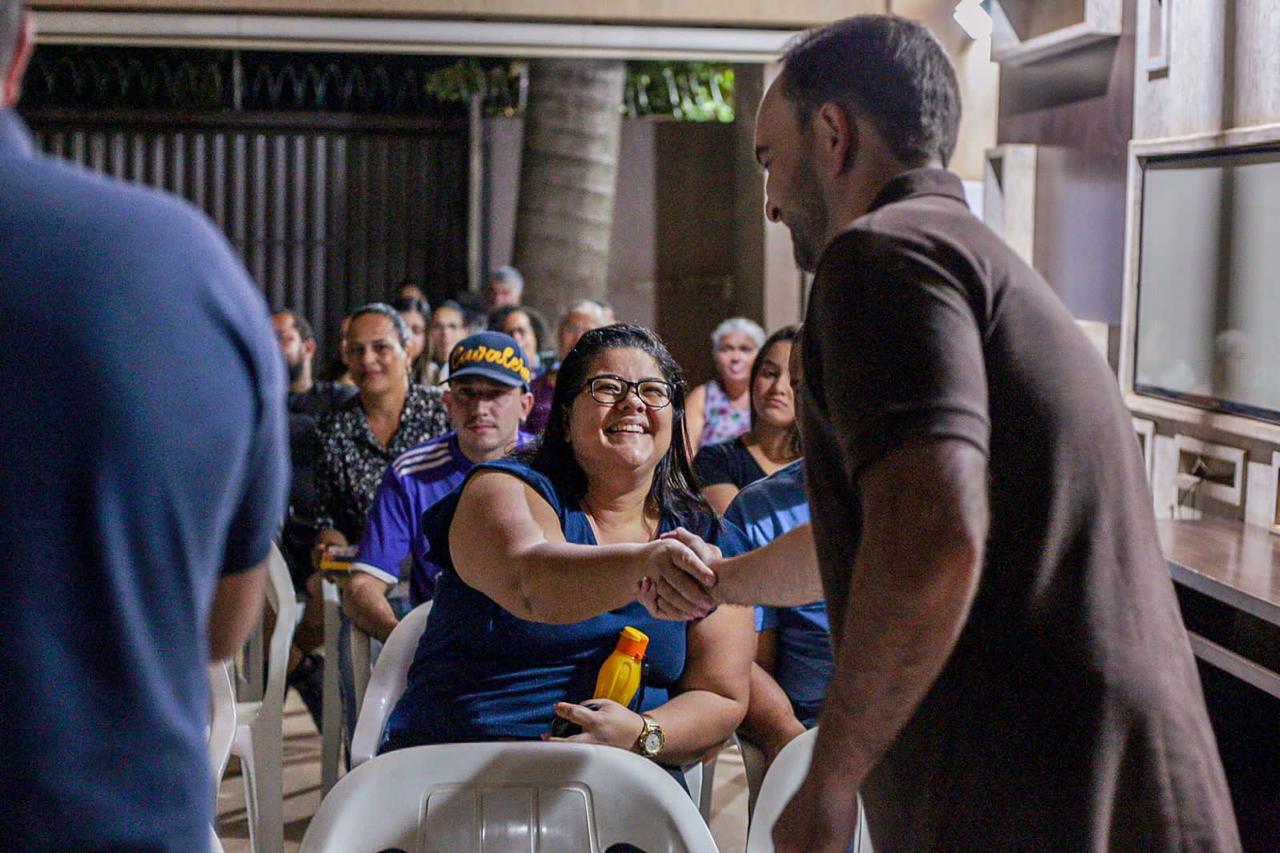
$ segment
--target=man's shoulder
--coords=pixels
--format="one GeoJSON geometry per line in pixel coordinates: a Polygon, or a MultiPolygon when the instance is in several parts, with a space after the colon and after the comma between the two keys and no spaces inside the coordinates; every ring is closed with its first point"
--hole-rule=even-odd
{"type": "Polygon", "coordinates": [[[454,445],[457,433],[451,432],[442,436],[429,440],[410,449],[393,460],[391,468],[397,478],[405,481],[436,482],[454,475],[460,475],[470,468],[470,464],[460,465],[454,445]]]}
{"type": "MultiPolygon", "coordinates": [[[[103,236],[113,245],[119,245],[120,235],[131,233],[150,242],[177,239],[202,241],[216,236],[216,230],[204,214],[188,202],[165,191],[116,179],[54,157],[36,155],[28,162],[28,187],[40,189],[39,197],[32,206],[58,212],[57,226],[79,232],[84,228],[107,229],[103,236]]],[[[79,233],[82,238],[93,238],[93,233],[79,233]]],[[[184,251],[192,248],[183,242],[184,251]]]]}
{"type": "Polygon", "coordinates": [[[798,496],[803,499],[805,495],[804,468],[803,459],[799,459],[766,477],[748,484],[739,491],[738,499],[768,499],[779,497],[790,500],[798,496]]]}

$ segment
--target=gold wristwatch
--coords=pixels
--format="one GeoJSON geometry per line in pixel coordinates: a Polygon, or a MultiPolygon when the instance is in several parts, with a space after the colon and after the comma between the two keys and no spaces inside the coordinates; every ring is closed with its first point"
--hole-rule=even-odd
{"type": "Polygon", "coordinates": [[[643,726],[635,747],[636,751],[641,755],[647,758],[654,759],[659,755],[664,745],[664,734],[659,724],[648,715],[641,715],[643,726]]]}

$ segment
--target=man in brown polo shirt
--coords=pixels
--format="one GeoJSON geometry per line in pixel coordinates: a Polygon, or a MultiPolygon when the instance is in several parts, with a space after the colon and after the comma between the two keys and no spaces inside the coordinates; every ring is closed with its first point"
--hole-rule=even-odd
{"type": "Polygon", "coordinates": [[[939,45],[921,27],[898,18],[864,15],[812,32],[790,49],[757,117],[756,156],[767,173],[767,215],[791,228],[798,263],[816,274],[806,324],[801,422],[813,523],[763,549],[717,564],[719,600],[790,605],[818,597],[803,570],[815,542],[836,648],[836,664],[808,777],[774,831],[780,851],[843,850],[856,822],[855,793],[861,789],[876,850],[1235,850],[1241,844],[1194,663],[1158,542],[1143,466],[1114,377],[1042,278],[967,210],[959,179],[943,169],[955,145],[960,107],[955,75],[939,45]]]}

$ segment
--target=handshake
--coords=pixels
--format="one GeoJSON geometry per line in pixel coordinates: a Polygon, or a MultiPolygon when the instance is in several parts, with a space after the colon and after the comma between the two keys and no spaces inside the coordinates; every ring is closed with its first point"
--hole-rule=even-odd
{"type": "Polygon", "coordinates": [[[681,527],[667,533],[649,544],[645,557],[647,573],[638,583],[638,599],[654,617],[667,620],[682,621],[703,618],[719,605],[727,602],[718,572],[725,560],[719,548],[706,542],[696,534],[681,527]]]}

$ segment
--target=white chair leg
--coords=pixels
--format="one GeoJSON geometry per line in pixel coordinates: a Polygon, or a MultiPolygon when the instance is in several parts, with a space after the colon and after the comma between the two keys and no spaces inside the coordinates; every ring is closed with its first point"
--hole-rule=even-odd
{"type": "Polygon", "coordinates": [[[239,759],[242,782],[244,789],[246,820],[249,829],[251,850],[258,850],[259,843],[257,789],[256,769],[254,764],[252,739],[248,726],[238,726],[236,731],[233,752],[239,759]]]}
{"type": "Polygon", "coordinates": [[[323,599],[325,661],[323,683],[321,795],[326,795],[337,782],[341,744],[341,735],[344,724],[339,686],[339,639],[341,619],[339,594],[336,586],[331,581],[322,581],[323,599]]]}
{"type": "Polygon", "coordinates": [[[269,715],[256,720],[251,728],[256,761],[254,782],[256,812],[256,840],[254,846],[255,853],[283,853],[283,759],[282,728],[279,720],[273,720],[269,715]]]}
{"type": "Polygon", "coordinates": [[[704,820],[709,824],[711,813],[716,768],[718,755],[709,761],[703,764],[700,796],[698,802],[698,809],[704,820]]]}
{"type": "Polygon", "coordinates": [[[765,757],[763,751],[753,743],[738,736],[737,740],[743,761],[748,788],[748,820],[754,813],[756,802],[765,774],[765,757]]]}

